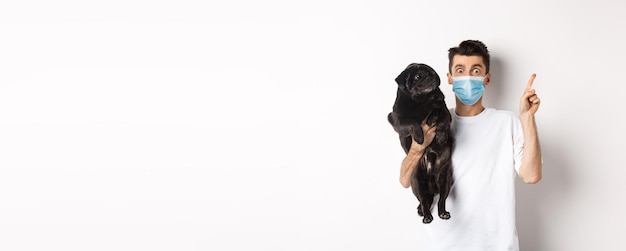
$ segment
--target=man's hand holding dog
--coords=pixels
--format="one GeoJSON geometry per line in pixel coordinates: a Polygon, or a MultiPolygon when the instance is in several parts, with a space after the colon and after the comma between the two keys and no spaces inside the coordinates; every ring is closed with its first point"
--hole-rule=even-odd
{"type": "Polygon", "coordinates": [[[421,145],[416,142],[415,139],[412,139],[412,143],[409,151],[407,155],[402,162],[400,174],[400,182],[403,187],[407,188],[411,186],[411,176],[415,169],[419,160],[422,156],[424,151],[430,144],[433,140],[435,136],[436,125],[431,126],[426,124],[425,119],[421,124],[422,129],[424,133],[424,141],[421,145]]]}

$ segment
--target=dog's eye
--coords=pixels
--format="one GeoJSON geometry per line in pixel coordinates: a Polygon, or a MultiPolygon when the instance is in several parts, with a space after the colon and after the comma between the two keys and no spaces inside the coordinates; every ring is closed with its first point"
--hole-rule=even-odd
{"type": "Polygon", "coordinates": [[[414,79],[419,79],[420,77],[420,75],[416,74],[414,77],[414,79]]]}

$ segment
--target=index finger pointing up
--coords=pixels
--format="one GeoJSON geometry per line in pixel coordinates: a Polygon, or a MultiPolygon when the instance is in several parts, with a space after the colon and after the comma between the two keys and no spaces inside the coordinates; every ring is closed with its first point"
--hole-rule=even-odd
{"type": "Polygon", "coordinates": [[[527,84],[526,89],[526,90],[530,90],[532,87],[534,80],[536,76],[536,75],[537,74],[533,73],[530,78],[527,84]]]}

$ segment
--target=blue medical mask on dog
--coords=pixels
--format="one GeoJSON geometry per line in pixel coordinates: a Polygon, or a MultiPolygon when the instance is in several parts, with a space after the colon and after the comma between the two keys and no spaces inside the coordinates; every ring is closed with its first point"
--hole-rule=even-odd
{"type": "Polygon", "coordinates": [[[484,87],[483,83],[485,77],[479,76],[462,76],[460,77],[453,77],[453,91],[456,95],[459,100],[464,104],[470,106],[476,103],[484,93],[484,87]]]}

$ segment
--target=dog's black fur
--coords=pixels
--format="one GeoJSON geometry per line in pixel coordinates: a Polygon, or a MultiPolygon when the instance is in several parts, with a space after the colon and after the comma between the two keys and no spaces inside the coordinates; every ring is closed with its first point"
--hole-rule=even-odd
{"type": "Polygon", "coordinates": [[[450,213],[446,211],[445,202],[448,196],[453,182],[451,162],[451,153],[454,139],[450,130],[451,116],[444,99],[444,95],[439,88],[440,79],[437,73],[428,65],[419,63],[413,63],[408,65],[395,80],[398,85],[396,98],[392,112],[388,114],[388,121],[399,135],[401,146],[407,154],[412,143],[411,136],[417,143],[422,144],[424,140],[424,133],[420,124],[425,120],[428,125],[432,126],[436,125],[436,136],[424,152],[411,178],[411,186],[414,194],[420,203],[417,208],[418,214],[423,217],[423,223],[430,223],[433,219],[431,212],[434,195],[439,193],[438,214],[441,219],[450,219],[450,213]]]}

